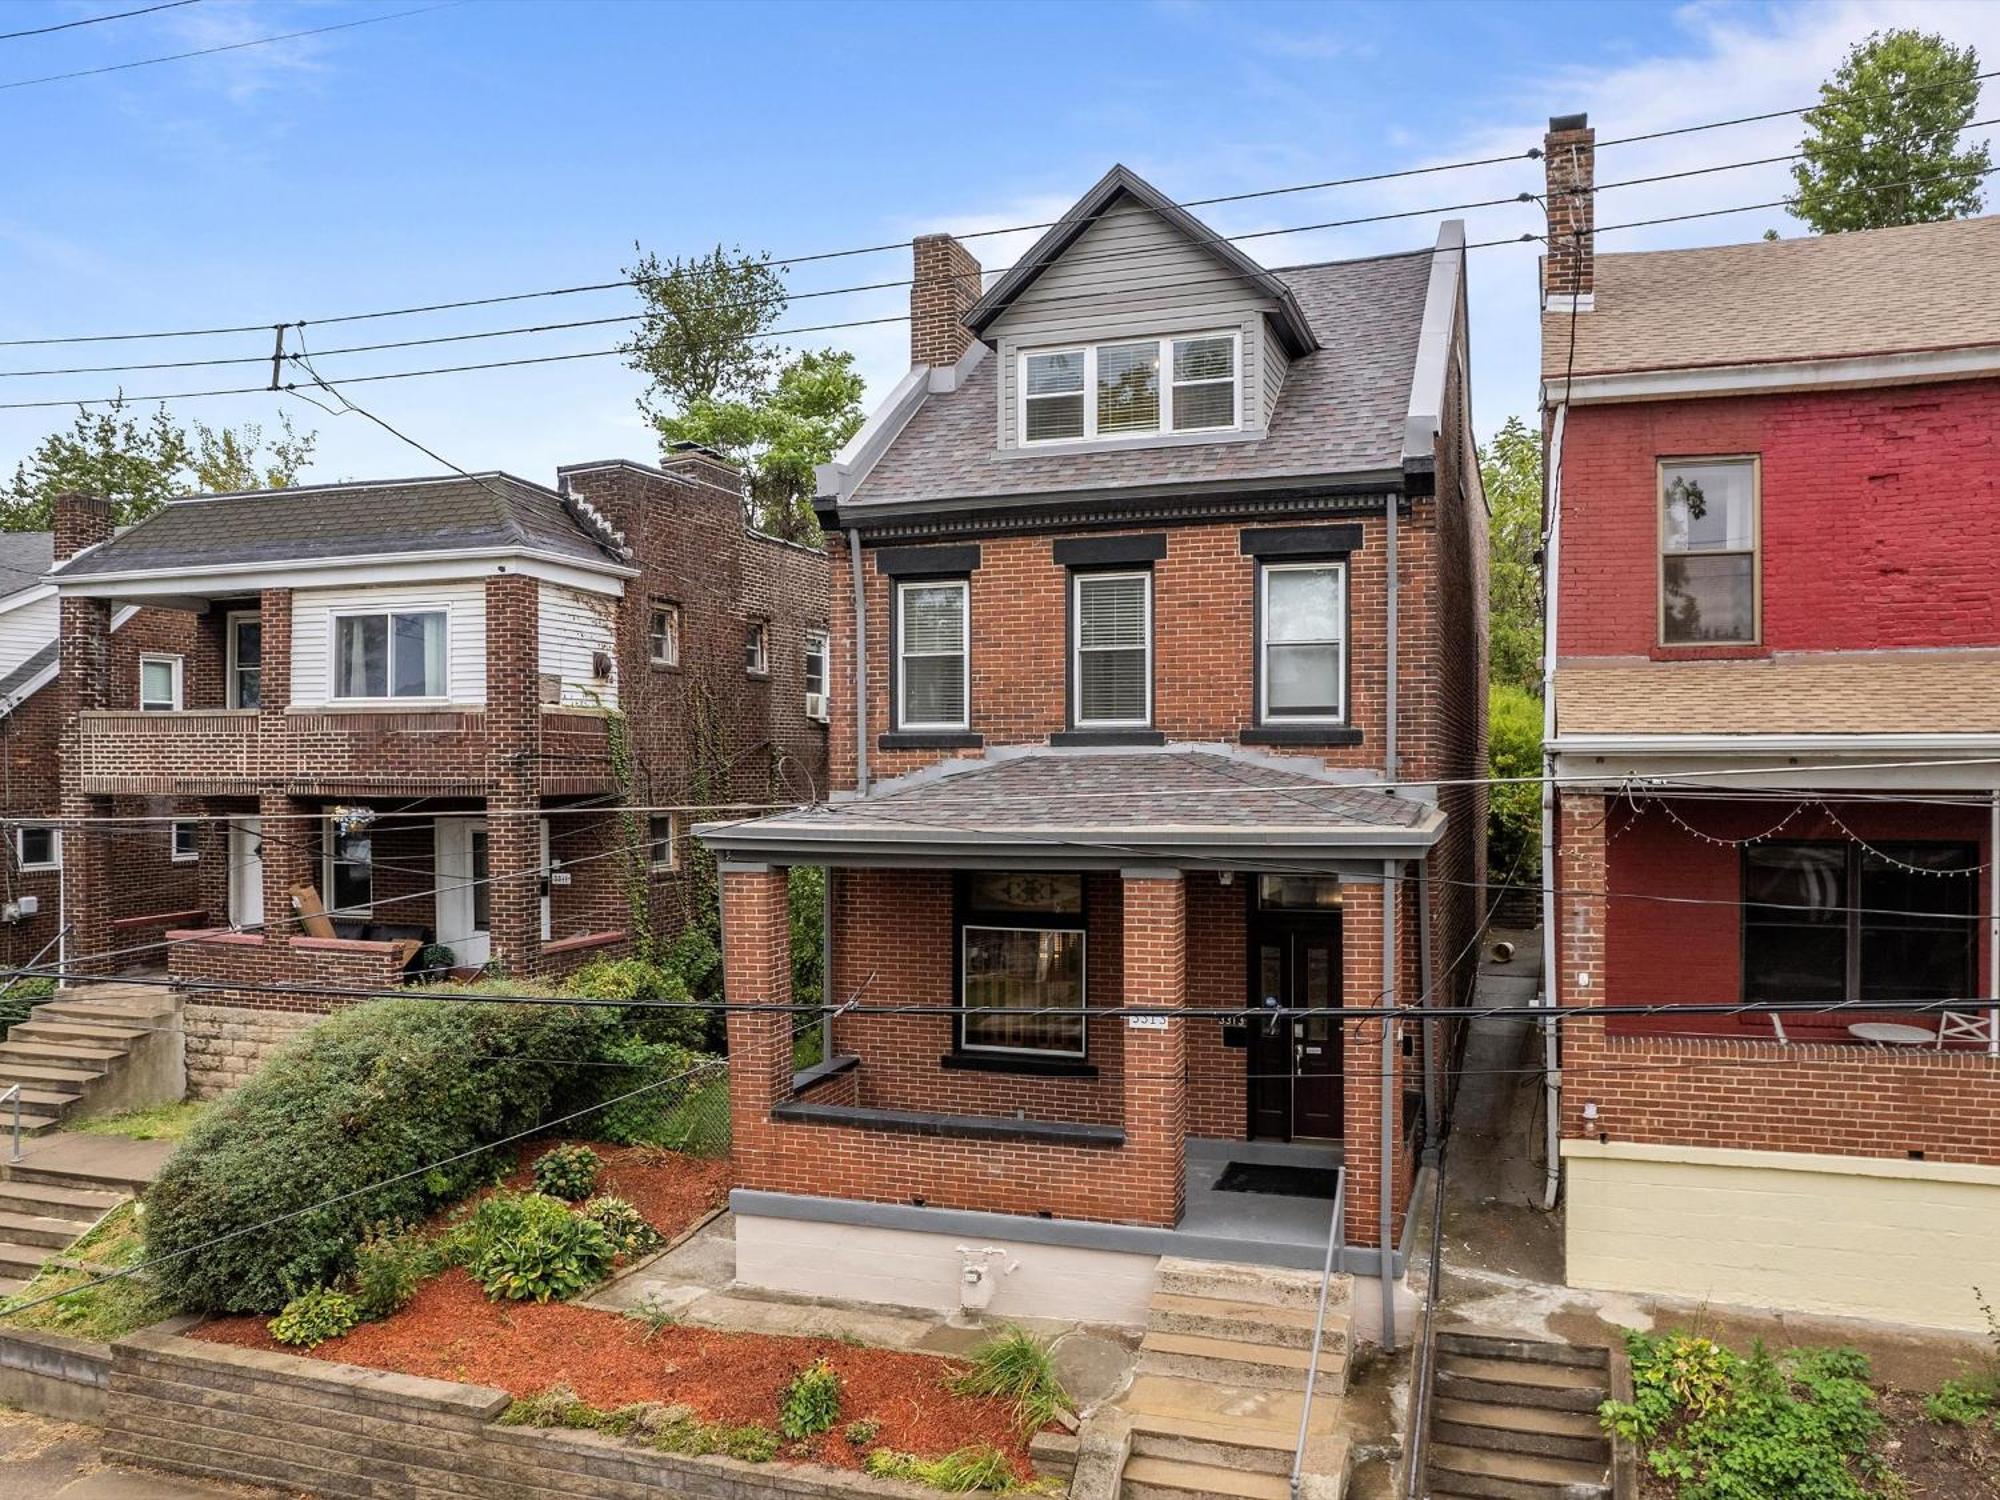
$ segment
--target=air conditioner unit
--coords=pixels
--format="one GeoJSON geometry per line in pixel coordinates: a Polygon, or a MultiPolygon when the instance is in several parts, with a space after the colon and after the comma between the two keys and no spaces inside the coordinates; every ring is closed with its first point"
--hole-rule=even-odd
{"type": "Polygon", "coordinates": [[[806,713],[809,718],[823,722],[827,721],[829,716],[828,712],[827,695],[823,693],[807,693],[806,698],[806,713]]]}

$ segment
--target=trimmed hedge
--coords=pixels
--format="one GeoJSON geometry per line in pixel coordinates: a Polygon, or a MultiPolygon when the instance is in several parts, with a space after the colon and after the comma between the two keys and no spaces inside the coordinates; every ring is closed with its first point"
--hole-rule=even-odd
{"type": "Polygon", "coordinates": [[[473,1149],[528,1129],[588,1102],[597,1069],[549,1059],[593,1060],[620,1025],[618,1013],[604,1008],[395,999],[339,1009],[292,1041],[249,1081],[208,1111],[145,1194],[146,1256],[175,1256],[156,1279],[183,1311],[270,1313],[307,1289],[331,1283],[348,1269],[370,1226],[386,1221],[416,1222],[497,1175],[512,1157],[473,1149]],[[361,1189],[345,1200],[283,1216],[348,1191],[361,1189]],[[417,1170],[469,1150],[474,1154],[445,1166],[417,1170]]]}

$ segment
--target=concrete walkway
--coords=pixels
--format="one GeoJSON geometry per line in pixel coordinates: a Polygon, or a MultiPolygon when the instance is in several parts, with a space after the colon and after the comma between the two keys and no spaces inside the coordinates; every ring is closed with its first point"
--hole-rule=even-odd
{"type": "Polygon", "coordinates": [[[21,1412],[0,1409],[0,1495],[41,1500],[276,1500],[285,1492],[169,1476],[162,1473],[107,1463],[102,1457],[99,1432],[94,1428],[51,1421],[21,1412]]]}
{"type": "Polygon", "coordinates": [[[140,1141],[121,1136],[57,1131],[24,1144],[23,1160],[16,1165],[0,1151],[0,1180],[43,1180],[58,1177],[75,1180],[64,1185],[130,1194],[149,1184],[179,1143],[172,1140],[140,1141]]]}

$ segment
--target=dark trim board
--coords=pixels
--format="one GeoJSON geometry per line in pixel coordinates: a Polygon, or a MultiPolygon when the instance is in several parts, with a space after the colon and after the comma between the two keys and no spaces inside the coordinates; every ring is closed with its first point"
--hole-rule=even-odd
{"type": "Polygon", "coordinates": [[[898,546],[878,548],[875,555],[877,571],[882,575],[893,578],[960,577],[978,570],[981,564],[981,549],[976,543],[950,546],[898,546]]]}
{"type": "Polygon", "coordinates": [[[1257,557],[1327,557],[1344,556],[1363,548],[1363,529],[1357,522],[1317,526],[1245,528],[1240,535],[1240,550],[1243,555],[1257,557]]]}
{"type": "Polygon", "coordinates": [[[1149,563],[1163,560],[1167,556],[1168,540],[1164,531],[1146,534],[1059,538],[1052,543],[1052,557],[1055,564],[1066,567],[1094,567],[1149,563]]]}

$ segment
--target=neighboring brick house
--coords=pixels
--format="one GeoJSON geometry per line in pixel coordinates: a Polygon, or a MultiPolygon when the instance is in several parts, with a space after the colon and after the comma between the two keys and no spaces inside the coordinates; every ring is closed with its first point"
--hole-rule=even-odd
{"type": "Polygon", "coordinates": [[[556,491],[502,474],[318,486],[180,500],[113,536],[104,504],[79,496],[58,501],[58,537],[74,534],[74,552],[50,574],[61,612],[59,707],[67,960],[74,969],[164,968],[186,982],[191,1082],[205,1092],[248,1072],[264,1048],[339,1001],[281,986],[378,989],[404,980],[411,941],[450,948],[455,965],[539,977],[630,947],[638,923],[671,936],[692,896],[686,805],[760,807],[809,799],[826,780],[827,559],[745,527],[738,471],[696,450],[657,468],[622,462],[565,467],[556,491]],[[121,921],[132,846],[169,848],[182,876],[170,902],[121,921]],[[295,897],[310,886],[337,936],[304,934],[295,897]]]}
{"type": "Polygon", "coordinates": [[[1484,858],[1484,515],[1469,427],[1462,227],[1445,224],[1434,250],[1269,271],[1119,167],[982,296],[978,263],[949,236],[916,240],[911,371],[821,478],[820,514],[833,560],[833,799],[811,809],[701,831],[723,861],[725,954],[731,1002],[783,1001],[789,990],[786,868],[829,870],[829,1005],[827,1060],[795,1076],[789,1014],[741,1011],[730,1016],[738,1279],[832,1295],[957,1305],[967,1247],[1017,1262],[993,1306],[1027,1312],[1090,1304],[1107,1321],[1135,1316],[1160,1253],[1319,1267],[1336,1168],[1346,1167],[1345,1267],[1376,1275],[1387,1222],[1391,1285],[1425,1126],[1430,1027],[1402,1022],[1384,1060],[1381,1022],[1247,1017],[1253,1010],[1448,1002],[1462,992],[1484,858]],[[1297,1197],[1218,1190],[1265,1169],[1302,1168],[1297,1197]]]}
{"type": "Polygon", "coordinates": [[[1552,233],[1545,276],[1542,370],[1551,481],[1552,763],[1560,782],[1552,935],[1562,1005],[1783,1002],[1797,1011],[1575,1019],[1562,1025],[1560,1150],[1567,1168],[1568,1277],[1576,1284],[1967,1328],[1982,1326],[1973,1288],[2000,1285],[2000,1030],[1990,1008],[1894,1014],[1881,1005],[1995,995],[1995,826],[2000,810],[2000,327],[2000,217],[1673,252],[1595,255],[1590,226],[1591,130],[1578,116],[1553,122],[1547,146],[1552,233]]]}

